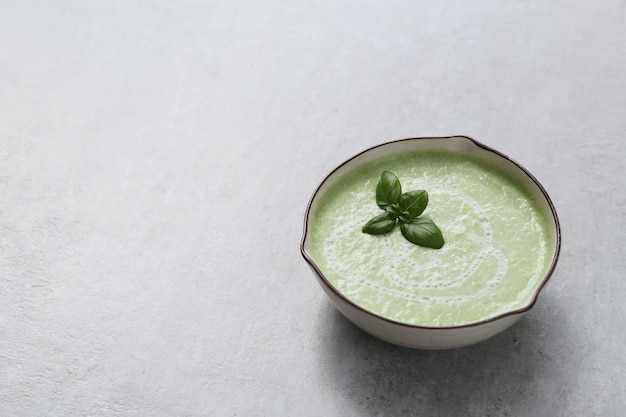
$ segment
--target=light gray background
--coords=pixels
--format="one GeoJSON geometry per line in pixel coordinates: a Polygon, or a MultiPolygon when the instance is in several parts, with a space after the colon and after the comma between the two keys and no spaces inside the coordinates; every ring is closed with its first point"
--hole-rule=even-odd
{"type": "Polygon", "coordinates": [[[625,233],[626,83],[626,4],[623,0],[579,1],[304,1],[36,1],[0,0],[0,416],[621,416],[626,406],[625,233]],[[303,215],[309,197],[323,176],[346,158],[375,144],[404,137],[466,134],[511,156],[533,172],[551,194],[561,219],[564,242],[559,267],[535,308],[515,326],[483,344],[454,351],[420,351],[401,348],[376,340],[352,326],[330,306],[299,253],[303,215]]]}

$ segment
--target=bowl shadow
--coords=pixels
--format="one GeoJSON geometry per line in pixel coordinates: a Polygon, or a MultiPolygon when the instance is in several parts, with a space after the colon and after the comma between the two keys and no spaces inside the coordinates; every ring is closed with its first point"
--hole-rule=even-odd
{"type": "Polygon", "coordinates": [[[545,401],[541,405],[545,411],[546,395],[536,381],[555,380],[561,369],[549,353],[552,340],[549,326],[558,326],[558,316],[548,321],[531,319],[532,311],[507,330],[481,343],[460,349],[432,351],[405,348],[382,341],[357,328],[329,304],[322,311],[323,350],[320,370],[344,405],[356,415],[430,416],[509,415],[526,414],[537,408],[537,401],[545,401]]]}

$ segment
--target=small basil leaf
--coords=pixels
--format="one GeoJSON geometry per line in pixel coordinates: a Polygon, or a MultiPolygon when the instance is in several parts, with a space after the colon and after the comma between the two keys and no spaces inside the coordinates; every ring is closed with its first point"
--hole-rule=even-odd
{"type": "Polygon", "coordinates": [[[409,216],[408,212],[403,212],[402,214],[401,212],[398,218],[401,223],[408,223],[413,219],[409,216]]]}
{"type": "Polygon", "coordinates": [[[398,204],[392,204],[390,205],[385,207],[385,211],[386,211],[389,217],[394,219],[398,218],[401,214],[398,204]]]}
{"type": "Polygon", "coordinates": [[[415,218],[422,214],[428,203],[428,193],[424,190],[416,190],[407,192],[401,195],[399,202],[400,210],[404,216],[406,211],[409,218],[415,218]]]}
{"type": "Polygon", "coordinates": [[[401,185],[397,177],[389,171],[384,171],[381,176],[376,189],[376,202],[379,207],[383,209],[398,202],[402,193],[401,185]]]}
{"type": "Polygon", "coordinates": [[[396,222],[396,218],[390,218],[387,213],[376,216],[368,221],[362,229],[363,233],[371,234],[372,235],[385,234],[393,230],[395,226],[396,222]]]}
{"type": "Polygon", "coordinates": [[[444,241],[441,231],[432,220],[425,218],[414,218],[410,222],[401,224],[401,232],[404,237],[411,242],[421,246],[437,249],[442,248],[444,241]]]}

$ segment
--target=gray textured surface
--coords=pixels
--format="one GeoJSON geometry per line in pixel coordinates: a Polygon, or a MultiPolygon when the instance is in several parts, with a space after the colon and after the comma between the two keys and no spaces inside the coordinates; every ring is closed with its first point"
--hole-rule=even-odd
{"type": "Polygon", "coordinates": [[[319,2],[284,2],[4,1],[0,3],[0,416],[442,416],[465,415],[621,416],[626,407],[625,232],[626,30],[625,1],[319,2]],[[467,134],[513,157],[532,171],[550,192],[561,218],[564,240],[560,265],[535,309],[514,327],[487,342],[461,350],[438,352],[412,351],[377,341],[351,326],[331,308],[298,252],[303,213],[311,192],[326,172],[350,155],[381,142],[406,136],[467,134]]]}

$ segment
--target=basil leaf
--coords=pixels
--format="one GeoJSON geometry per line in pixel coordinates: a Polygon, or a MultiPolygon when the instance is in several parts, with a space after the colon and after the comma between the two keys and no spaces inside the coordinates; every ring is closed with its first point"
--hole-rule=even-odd
{"type": "Polygon", "coordinates": [[[442,248],[444,241],[441,231],[432,220],[425,218],[414,218],[409,222],[401,224],[401,232],[404,237],[411,242],[421,246],[437,249],[442,248]]]}
{"type": "Polygon", "coordinates": [[[416,190],[414,191],[407,192],[401,195],[399,203],[399,207],[402,214],[409,217],[410,219],[415,218],[422,214],[428,203],[428,193],[424,190],[416,190]]]}
{"type": "Polygon", "coordinates": [[[386,212],[369,220],[362,228],[363,233],[375,235],[389,233],[394,229],[398,218],[402,235],[411,242],[421,246],[438,249],[444,245],[444,240],[441,231],[432,220],[419,217],[428,205],[428,193],[424,190],[411,191],[403,194],[401,185],[396,175],[389,171],[383,171],[376,189],[376,204],[386,212]]]}
{"type": "Polygon", "coordinates": [[[372,235],[385,234],[393,230],[395,226],[396,222],[396,218],[390,218],[387,213],[376,216],[368,221],[362,229],[363,233],[371,234],[372,235]]]}
{"type": "Polygon", "coordinates": [[[389,171],[384,171],[381,176],[376,189],[376,203],[380,208],[385,209],[389,206],[398,202],[402,193],[401,185],[397,177],[389,171]]]}
{"type": "Polygon", "coordinates": [[[398,204],[391,204],[391,205],[384,207],[386,212],[390,219],[391,218],[395,219],[397,218],[401,215],[401,211],[398,204]]]}

